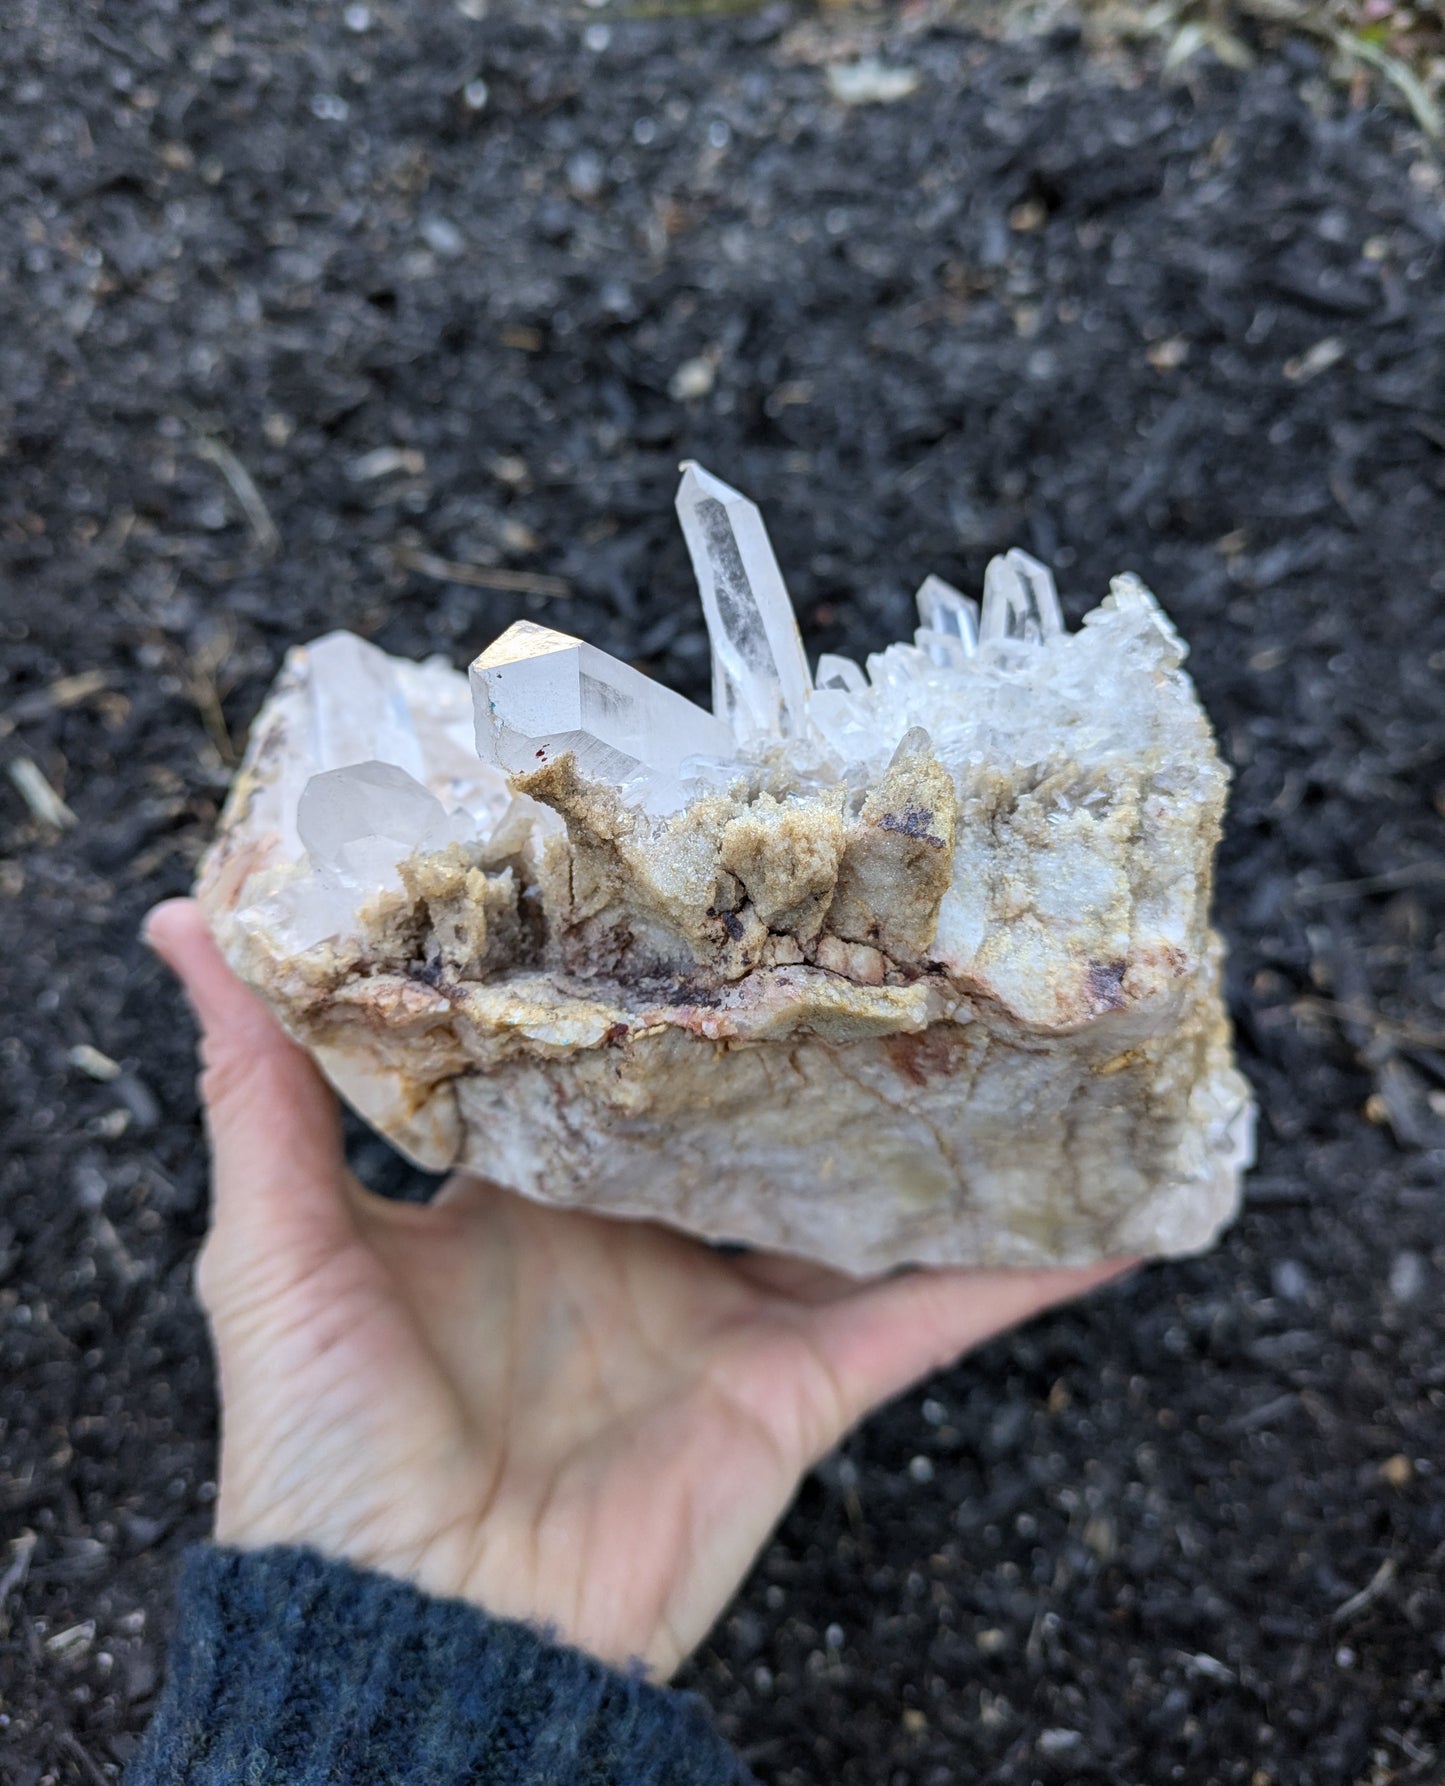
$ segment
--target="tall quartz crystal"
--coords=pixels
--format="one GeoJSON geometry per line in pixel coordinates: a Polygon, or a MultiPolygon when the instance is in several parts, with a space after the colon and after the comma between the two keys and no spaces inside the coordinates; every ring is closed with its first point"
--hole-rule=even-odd
{"type": "Polygon", "coordinates": [[[788,592],[757,505],[692,461],[685,462],[676,504],[702,597],[713,652],[713,707],[741,743],[751,744],[771,738],[797,738],[805,732],[811,679],[788,592]]]}
{"type": "Polygon", "coordinates": [[[262,991],[346,1097],[420,1164],[474,1169],[542,1201],[648,1218],[865,1272],[909,1262],[1033,1265],[1200,1249],[1232,1215],[1251,1150],[1252,1103],[1232,1060],[1208,899],[1227,776],[1185,672],[1184,645],[1144,585],[1128,576],[1069,634],[1048,568],[1017,549],[988,564],[981,605],[935,576],[919,587],[917,633],[857,662],[825,653],[811,681],[787,593],[757,507],[691,462],[677,497],[715,652],[713,715],[579,638],[522,621],[478,656],[468,680],[440,662],[406,665],[343,633],[296,651],[262,715],[201,880],[200,897],[234,966],[262,991]]]}

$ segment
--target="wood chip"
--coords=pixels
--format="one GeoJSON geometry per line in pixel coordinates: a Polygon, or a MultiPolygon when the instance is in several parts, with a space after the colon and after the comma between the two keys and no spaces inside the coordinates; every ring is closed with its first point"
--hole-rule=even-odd
{"type": "Polygon", "coordinates": [[[112,1082],[120,1076],[122,1070],[118,1063],[91,1044],[82,1043],[69,1048],[67,1056],[70,1064],[91,1078],[102,1083],[112,1082]]]}
{"type": "Polygon", "coordinates": [[[423,453],[414,449],[391,446],[382,446],[369,451],[350,463],[347,469],[349,478],[356,482],[372,481],[399,472],[412,477],[424,475],[426,468],[426,461],[423,453]]]}
{"type": "Polygon", "coordinates": [[[14,756],[7,765],[7,772],[36,821],[52,830],[61,831],[73,828],[78,822],[75,815],[47,780],[40,769],[28,756],[14,756]]]}
{"type": "Polygon", "coordinates": [[[56,1632],[45,1640],[45,1648],[48,1654],[63,1660],[75,1661],[87,1654],[94,1640],[97,1628],[96,1621],[92,1619],[56,1632]]]}

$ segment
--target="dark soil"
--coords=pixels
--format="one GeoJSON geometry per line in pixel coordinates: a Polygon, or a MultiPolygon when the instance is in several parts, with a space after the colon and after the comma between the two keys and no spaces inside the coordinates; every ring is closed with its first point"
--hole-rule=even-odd
{"type": "MultiPolygon", "coordinates": [[[[516,25],[479,5],[335,7],[9,0],[0,73],[0,548],[4,566],[1,753],[36,763],[80,820],[49,831],[0,779],[5,1161],[0,1176],[0,1775],[14,1786],[113,1779],[144,1726],[161,1667],[174,1559],[207,1525],[214,1473],[212,1373],[189,1276],[206,1209],[188,1019],[135,933],[149,903],[186,887],[249,720],[286,646],[334,626],[462,661],[517,616],[543,615],[701,694],[706,641],[670,506],[678,458],[692,453],[763,501],[813,649],[868,650],[907,628],[910,591],[929,569],[976,589],[989,554],[1015,541],[1054,561],[1075,617],[1127,566],[1151,581],[1194,646],[1193,668],[1238,776],[1218,895],[1244,1062],[1263,1100],[1261,1160],[1241,1223],[1210,1258],[1163,1268],[997,1346],[876,1418],[815,1476],[691,1674],[765,1779],[806,1783],[1436,1781],[1445,1757],[1445,958],[1440,939],[1445,557],[1445,188],[1400,121],[1328,92],[1306,50],[1244,76],[1199,70],[1185,88],[1093,69],[1068,36],[1011,48],[921,27],[888,50],[922,77],[904,102],[847,111],[827,96],[815,20],[784,9],[730,19],[516,25]],[[503,594],[398,567],[399,552],[566,579],[568,597],[503,594]],[[709,393],[671,396],[680,366],[716,362],[709,393]],[[83,1043],[121,1063],[108,1083],[71,1063],[83,1043]]],[[[370,1142],[365,1166],[395,1181],[395,1162],[370,1142]]]]}

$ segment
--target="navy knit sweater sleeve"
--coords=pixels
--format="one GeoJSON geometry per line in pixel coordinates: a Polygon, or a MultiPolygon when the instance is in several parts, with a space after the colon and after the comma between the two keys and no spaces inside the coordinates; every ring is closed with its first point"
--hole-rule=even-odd
{"type": "Polygon", "coordinates": [[[126,1786],[508,1786],[751,1786],[751,1775],[723,1742],[697,1698],[617,1673],[583,1653],[551,1643],[527,1625],[489,1617],[464,1602],[429,1597],[400,1581],[286,1546],[249,1552],[202,1546],[185,1559],[168,1681],[126,1786]]]}

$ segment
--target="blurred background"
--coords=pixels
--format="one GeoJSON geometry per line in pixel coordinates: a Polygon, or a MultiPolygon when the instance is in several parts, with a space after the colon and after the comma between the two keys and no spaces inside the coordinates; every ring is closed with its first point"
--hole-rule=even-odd
{"type": "MultiPolygon", "coordinates": [[[[344,625],[397,652],[465,659],[522,616],[574,631],[697,697],[707,691],[706,633],[670,505],[679,458],[694,455],[762,503],[811,649],[864,654],[911,628],[911,590],[932,570],[976,594],[988,556],[1017,542],[1053,563],[1074,621],[1124,568],[1140,572],[1176,619],[1236,781],[1217,897],[1243,1062],[1262,1100],[1261,1156],[1241,1222],[1209,1258],[1165,1267],[1000,1344],[887,1411],[824,1463],[690,1673],[761,1776],[778,1784],[1185,1780],[1290,1786],[1437,1780],[1445,1753],[1445,1216],[1445,848],[1445,179],[1437,137],[1445,57],[1438,11],[1369,0],[1299,3],[818,6],[630,0],[584,5],[9,0],[0,61],[0,1150],[0,1777],[12,1786],[116,1780],[145,1723],[165,1649],[170,1571],[214,1497],[214,1392],[189,1272],[206,1213],[189,1020],[135,933],[150,903],[187,888],[260,700],[288,645],[344,625]]],[[[358,1165],[378,1188],[409,1188],[399,1161],[357,1132],[358,1165]]]]}

